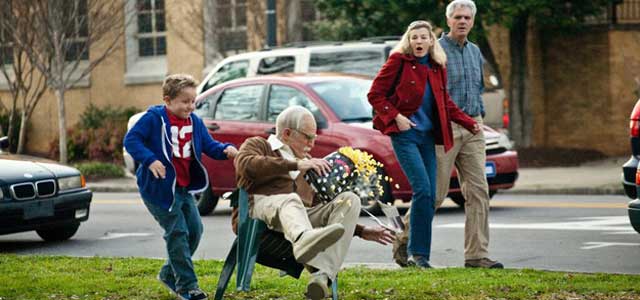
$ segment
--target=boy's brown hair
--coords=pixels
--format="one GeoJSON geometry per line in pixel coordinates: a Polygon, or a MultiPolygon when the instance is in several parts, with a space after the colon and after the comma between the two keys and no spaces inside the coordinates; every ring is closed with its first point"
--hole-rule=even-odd
{"type": "Polygon", "coordinates": [[[198,83],[191,75],[185,74],[174,74],[167,76],[164,80],[162,87],[163,93],[163,98],[168,96],[170,100],[176,98],[179,93],[185,88],[193,87],[193,88],[197,87],[198,83]]]}

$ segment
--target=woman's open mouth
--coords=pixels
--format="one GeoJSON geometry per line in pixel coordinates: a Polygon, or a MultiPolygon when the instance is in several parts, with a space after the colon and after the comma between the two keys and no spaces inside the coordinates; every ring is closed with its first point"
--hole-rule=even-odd
{"type": "Polygon", "coordinates": [[[416,49],[417,51],[421,51],[424,49],[421,47],[417,47],[416,49]]]}

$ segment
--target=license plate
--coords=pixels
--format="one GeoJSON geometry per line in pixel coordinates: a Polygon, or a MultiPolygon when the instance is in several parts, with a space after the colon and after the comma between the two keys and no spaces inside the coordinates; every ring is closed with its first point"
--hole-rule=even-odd
{"type": "Polygon", "coordinates": [[[496,176],[497,172],[496,170],[496,166],[495,162],[491,161],[487,161],[485,167],[485,173],[487,178],[491,178],[496,176]]]}
{"type": "Polygon", "coordinates": [[[36,218],[54,216],[54,208],[53,201],[44,201],[35,201],[27,203],[23,208],[23,216],[25,220],[35,219],[36,218]]]}

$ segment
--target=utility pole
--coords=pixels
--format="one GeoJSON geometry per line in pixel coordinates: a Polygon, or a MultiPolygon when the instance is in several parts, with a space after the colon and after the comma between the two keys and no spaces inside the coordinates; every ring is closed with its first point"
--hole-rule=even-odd
{"type": "Polygon", "coordinates": [[[276,11],[276,0],[267,0],[266,19],[267,17],[267,38],[266,42],[268,48],[275,47],[276,45],[277,24],[276,11]]]}

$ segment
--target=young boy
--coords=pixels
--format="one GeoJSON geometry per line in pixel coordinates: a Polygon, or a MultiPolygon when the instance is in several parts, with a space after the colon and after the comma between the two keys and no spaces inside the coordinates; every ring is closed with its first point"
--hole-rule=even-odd
{"type": "Polygon", "coordinates": [[[182,300],[196,300],[207,299],[207,295],[199,287],[191,258],[199,243],[203,229],[201,219],[193,198],[193,193],[201,192],[210,185],[207,173],[201,161],[201,156],[203,152],[212,158],[220,160],[235,157],[237,150],[233,145],[220,143],[212,138],[200,118],[193,114],[197,83],[190,75],[174,74],[165,78],[163,85],[163,98],[165,105],[151,106],[124,138],[125,148],[140,165],[136,173],[139,190],[145,206],[164,230],[164,238],[169,257],[158,275],[158,279],[182,300]]]}

